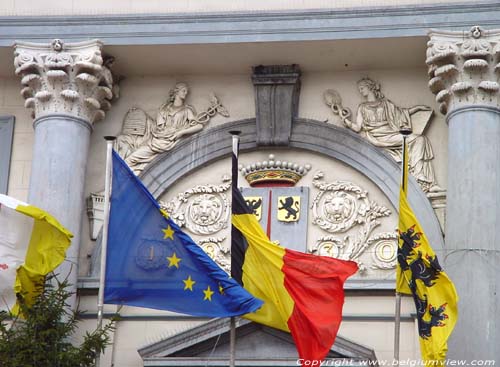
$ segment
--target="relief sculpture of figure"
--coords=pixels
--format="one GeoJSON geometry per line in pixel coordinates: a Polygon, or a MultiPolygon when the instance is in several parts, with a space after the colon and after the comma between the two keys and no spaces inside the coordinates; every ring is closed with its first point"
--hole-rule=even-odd
{"type": "Polygon", "coordinates": [[[431,145],[427,137],[421,134],[423,129],[415,129],[412,119],[417,115],[424,116],[426,125],[432,114],[431,107],[419,105],[408,108],[399,107],[385,97],[381,91],[380,84],[369,78],[364,78],[357,82],[359,92],[365,101],[359,104],[355,120],[350,118],[351,114],[350,109],[342,107],[340,97],[336,91],[330,90],[325,93],[325,100],[335,114],[339,115],[346,126],[356,132],[361,134],[364,138],[377,147],[384,148],[399,163],[402,159],[402,137],[399,130],[406,128],[414,131],[407,138],[409,153],[409,168],[424,192],[433,192],[444,191],[437,185],[431,161],[434,157],[431,145]]]}
{"type": "Polygon", "coordinates": [[[133,171],[138,174],[159,154],[171,150],[181,138],[201,131],[211,118],[217,113],[227,117],[229,115],[226,109],[222,106],[214,95],[212,95],[210,107],[205,111],[198,114],[193,107],[185,103],[189,90],[187,84],[178,82],[170,92],[168,101],[159,108],[156,121],[148,116],[141,132],[141,145],[134,147],[129,144],[127,137],[123,137],[121,141],[127,143],[119,149],[126,162],[133,171]]]}

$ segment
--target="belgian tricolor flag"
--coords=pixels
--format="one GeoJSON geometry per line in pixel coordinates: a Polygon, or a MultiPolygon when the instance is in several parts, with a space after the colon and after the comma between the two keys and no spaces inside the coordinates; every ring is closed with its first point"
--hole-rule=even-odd
{"type": "Polygon", "coordinates": [[[233,188],[232,235],[232,277],[254,296],[264,301],[264,305],[258,311],[244,316],[247,319],[291,333],[296,345],[299,356],[303,361],[324,360],[335,340],[341,322],[344,299],[343,287],[345,280],[356,272],[358,268],[355,262],[308,254],[284,248],[271,242],[246,204],[238,188],[233,188]]]}
{"type": "Polygon", "coordinates": [[[355,262],[308,254],[283,248],[271,242],[246,204],[237,186],[238,133],[233,133],[232,242],[231,256],[232,264],[232,277],[253,295],[265,302],[258,311],[244,315],[247,319],[291,333],[296,345],[302,364],[307,365],[309,361],[320,361],[325,358],[334,342],[341,322],[344,299],[343,285],[346,279],[357,271],[358,267],[355,262]]]}

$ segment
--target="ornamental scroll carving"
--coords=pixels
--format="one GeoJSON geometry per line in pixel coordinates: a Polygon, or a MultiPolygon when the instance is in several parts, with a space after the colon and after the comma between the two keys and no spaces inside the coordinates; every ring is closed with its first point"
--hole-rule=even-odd
{"type": "Polygon", "coordinates": [[[329,183],[322,180],[324,174],[318,171],[313,180],[313,184],[319,191],[312,202],[312,223],[331,234],[319,238],[312,251],[322,255],[355,261],[359,264],[361,273],[366,272],[367,268],[363,261],[370,261],[372,269],[391,269],[395,267],[396,262],[397,237],[395,233],[386,232],[380,233],[374,233],[374,229],[381,224],[380,219],[392,215],[390,210],[368,199],[368,192],[351,182],[343,181],[336,181],[329,183]],[[373,260],[360,259],[367,250],[373,251],[373,260]]]}
{"type": "Polygon", "coordinates": [[[225,228],[227,228],[230,214],[230,201],[228,198],[227,193],[231,186],[229,177],[223,177],[223,183],[219,185],[209,184],[196,186],[176,195],[173,199],[168,202],[160,202],[160,206],[168,212],[177,225],[184,227],[194,234],[201,235],[210,235],[216,233],[225,228]]]}
{"type": "Polygon", "coordinates": [[[114,60],[112,57],[104,57],[101,52],[102,43],[98,40],[64,44],[62,40],[56,39],[50,44],[42,44],[23,42],[17,42],[15,46],[15,73],[23,78],[21,82],[23,86],[21,94],[25,99],[25,107],[33,110],[33,117],[38,118],[42,116],[57,113],[63,113],[75,116],[93,123],[104,118],[106,112],[110,107],[111,100],[118,97],[112,92],[117,91],[110,68],[114,60]]]}
{"type": "Polygon", "coordinates": [[[159,109],[155,118],[138,107],[134,107],[128,111],[124,119],[122,130],[116,141],[116,149],[119,154],[136,174],[140,174],[143,170],[157,155],[169,151],[175,147],[180,139],[189,135],[195,134],[203,129],[213,116],[219,114],[225,117],[230,117],[227,109],[221,104],[213,92],[210,97],[210,106],[203,112],[197,114],[194,107],[185,103],[189,90],[188,84],[178,82],[170,92],[168,99],[159,109]]]}

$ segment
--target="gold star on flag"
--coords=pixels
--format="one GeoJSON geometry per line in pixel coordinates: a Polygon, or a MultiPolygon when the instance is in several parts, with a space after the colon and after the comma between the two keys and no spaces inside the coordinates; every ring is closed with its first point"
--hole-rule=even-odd
{"type": "Polygon", "coordinates": [[[170,238],[169,239],[173,240],[174,230],[168,225],[169,226],[165,229],[162,229],[162,230],[164,234],[164,239],[170,238]]]}
{"type": "Polygon", "coordinates": [[[185,285],[184,290],[188,290],[193,291],[193,286],[196,282],[195,281],[191,279],[191,276],[187,276],[189,277],[185,280],[183,280],[183,281],[185,285]]]}
{"type": "Polygon", "coordinates": [[[167,258],[169,262],[168,268],[169,267],[176,266],[174,267],[179,268],[179,262],[182,260],[179,258],[177,258],[175,251],[172,256],[167,258]]]}
{"type": "Polygon", "coordinates": [[[160,210],[161,214],[166,218],[169,219],[170,217],[170,216],[165,210],[161,209],[160,210]]]}
{"type": "Polygon", "coordinates": [[[202,300],[207,300],[211,301],[212,296],[214,293],[211,289],[209,285],[206,290],[203,290],[203,292],[205,295],[204,299],[202,300]]]}
{"type": "Polygon", "coordinates": [[[220,294],[223,295],[224,295],[224,289],[222,285],[220,284],[219,283],[218,289],[220,294]]]}

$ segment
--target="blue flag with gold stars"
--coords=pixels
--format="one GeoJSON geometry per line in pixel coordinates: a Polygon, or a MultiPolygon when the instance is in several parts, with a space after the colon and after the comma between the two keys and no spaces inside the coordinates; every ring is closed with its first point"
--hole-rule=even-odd
{"type": "Polygon", "coordinates": [[[113,173],[104,298],[104,302],[110,304],[119,304],[165,310],[201,317],[224,317],[235,316],[253,312],[261,307],[262,301],[256,299],[227,274],[186,234],[160,208],[158,204],[147,189],[117,154],[113,151],[113,173]]]}

